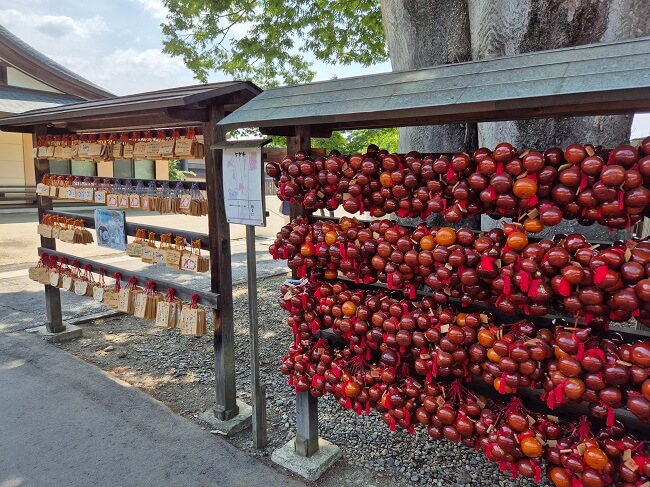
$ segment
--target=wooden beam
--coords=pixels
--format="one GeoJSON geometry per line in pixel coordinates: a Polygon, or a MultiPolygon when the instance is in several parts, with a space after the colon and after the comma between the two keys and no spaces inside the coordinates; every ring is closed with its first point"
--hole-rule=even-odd
{"type": "Polygon", "coordinates": [[[184,107],[170,107],[165,109],[166,114],[171,118],[184,121],[205,122],[209,121],[209,115],[205,109],[199,109],[184,107]]]}
{"type": "MultiPolygon", "coordinates": [[[[63,331],[67,328],[63,325],[60,293],[59,289],[49,285],[45,285],[46,311],[47,319],[45,324],[48,332],[53,333],[58,333],[63,331]]],[[[50,169],[50,164],[48,159],[40,159],[36,157],[34,160],[35,178],[36,184],[40,183],[44,175],[48,174],[50,169]]],[[[53,209],[53,205],[51,197],[38,196],[37,201],[38,221],[41,222],[45,211],[53,209]]],[[[56,239],[40,236],[41,247],[49,251],[56,250],[56,239]]],[[[33,137],[33,147],[37,147],[37,143],[38,137],[48,134],[46,126],[36,126],[33,137]]]]}
{"type": "Polygon", "coordinates": [[[208,221],[210,240],[209,245],[211,269],[211,291],[221,295],[220,307],[213,310],[214,333],[213,337],[215,364],[216,403],[214,409],[215,416],[220,420],[225,421],[237,416],[239,409],[236,403],[236,389],[232,287],[230,232],[226,216],[224,198],[222,150],[209,148],[214,144],[226,140],[224,127],[217,126],[217,122],[224,117],[223,105],[212,104],[208,106],[209,121],[203,125],[207,192],[208,198],[208,221]]]}
{"type": "Polygon", "coordinates": [[[7,70],[7,65],[3,63],[1,64],[0,65],[0,85],[7,85],[8,83],[7,70]]]}
{"type": "MultiPolygon", "coordinates": [[[[312,396],[309,392],[299,392],[296,398],[296,426],[295,451],[299,456],[310,457],[318,451],[318,400],[312,396]]],[[[311,132],[309,126],[297,126],[292,137],[287,137],[287,154],[292,156],[297,152],[301,150],[309,152],[311,148],[311,132]]],[[[290,216],[291,220],[296,218],[305,214],[305,210],[303,205],[299,203],[293,203],[290,207],[290,216]]],[[[295,280],[298,276],[294,269],[293,274],[295,280]]]]}
{"type": "MultiPolygon", "coordinates": [[[[97,177],[102,180],[107,179],[111,184],[118,180],[123,184],[130,181],[135,189],[138,182],[142,182],[145,186],[154,181],[158,187],[162,187],[167,182],[172,190],[176,185],[180,183],[184,189],[190,189],[192,185],[196,183],[199,189],[203,190],[207,190],[207,183],[202,181],[193,181],[189,180],[183,181],[162,180],[152,179],[126,178],[109,178],[97,177]]],[[[70,175],[60,175],[52,173],[48,175],[55,177],[61,176],[66,177],[70,175]]],[[[38,182],[40,182],[39,178],[38,182]]]]}
{"type": "Polygon", "coordinates": [[[66,258],[69,264],[76,260],[82,269],[88,263],[92,266],[92,272],[99,273],[99,268],[104,268],[109,278],[117,272],[121,274],[123,279],[126,280],[131,277],[135,277],[137,281],[138,286],[145,287],[149,281],[154,281],[156,284],[156,291],[161,292],[165,294],[169,289],[174,288],[176,297],[190,303],[193,293],[199,296],[199,304],[207,307],[216,308],[219,306],[219,295],[214,293],[195,289],[172,282],[145,275],[137,271],[128,270],[115,266],[57,251],[41,247],[38,250],[40,255],[44,252],[50,255],[56,255],[59,259],[66,258]]]}
{"type": "MultiPolygon", "coordinates": [[[[297,128],[294,126],[290,126],[288,127],[260,127],[259,130],[263,135],[274,136],[285,136],[291,139],[296,132],[297,128]]],[[[314,126],[310,126],[310,133],[311,137],[323,138],[327,138],[331,137],[333,131],[332,128],[326,127],[314,126]]]]}

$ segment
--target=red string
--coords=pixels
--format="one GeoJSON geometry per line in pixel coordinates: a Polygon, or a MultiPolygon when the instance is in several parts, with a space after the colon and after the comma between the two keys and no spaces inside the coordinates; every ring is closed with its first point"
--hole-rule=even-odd
{"type": "Polygon", "coordinates": [[[190,308],[195,309],[198,307],[198,302],[199,298],[198,294],[191,294],[190,308]]]}

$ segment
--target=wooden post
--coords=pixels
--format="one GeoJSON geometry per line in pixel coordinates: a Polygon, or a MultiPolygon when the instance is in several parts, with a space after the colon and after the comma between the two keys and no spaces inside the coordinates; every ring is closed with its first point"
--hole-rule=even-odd
{"type": "MultiPolygon", "coordinates": [[[[63,325],[60,292],[58,288],[49,285],[45,285],[46,313],[47,318],[45,324],[48,332],[53,333],[58,333],[63,331],[67,328],[63,325]]],[[[34,160],[35,179],[37,184],[41,182],[43,175],[50,173],[50,165],[48,159],[40,159],[36,156],[34,160]]],[[[45,210],[52,210],[53,206],[52,197],[37,196],[38,219],[40,224],[42,220],[45,210]]],[[[35,129],[33,137],[33,148],[37,147],[38,137],[47,135],[47,127],[43,125],[38,125],[35,129]]],[[[55,239],[41,236],[41,248],[56,250],[56,243],[55,239]]]]}
{"type": "Polygon", "coordinates": [[[229,226],[226,217],[223,194],[222,150],[209,149],[211,145],[225,140],[225,130],[215,124],[224,117],[223,105],[212,104],[208,107],[209,121],[203,124],[205,153],[206,178],[208,201],[208,218],[210,245],[209,249],[210,253],[211,291],[220,294],[219,308],[212,310],[214,327],[213,345],[214,343],[216,402],[214,413],[218,420],[226,421],[238,415],[239,411],[236,401],[236,388],[233,309],[230,237],[229,226]]]}
{"type": "MultiPolygon", "coordinates": [[[[306,457],[310,457],[318,451],[318,400],[309,394],[309,392],[302,392],[297,394],[296,401],[296,427],[295,450],[298,455],[306,457]]],[[[287,138],[287,155],[292,156],[300,150],[310,151],[311,145],[310,128],[305,126],[300,126],[296,128],[295,136],[287,138]]],[[[290,216],[291,220],[304,214],[304,208],[300,203],[291,204],[291,211],[290,216]]],[[[292,278],[298,278],[295,270],[292,278]]]]}

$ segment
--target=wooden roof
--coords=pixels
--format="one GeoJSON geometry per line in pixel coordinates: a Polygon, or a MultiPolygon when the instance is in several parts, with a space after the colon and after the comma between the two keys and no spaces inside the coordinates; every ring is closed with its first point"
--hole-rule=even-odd
{"type": "Polygon", "coordinates": [[[331,130],[420,125],[552,117],[556,116],[630,113],[650,110],[650,36],[638,39],[531,53],[494,59],[446,65],[410,71],[387,73],[269,89],[221,121],[227,128],[258,127],[267,135],[293,135],[295,125],[310,125],[313,133],[325,133],[331,130]]]}
{"type": "Polygon", "coordinates": [[[96,99],[114,95],[113,94],[78,75],[44,55],[17,37],[0,24],[0,58],[10,65],[41,82],[65,93],[78,96],[83,99],[96,99]]]}
{"type": "Polygon", "coordinates": [[[31,111],[0,119],[0,129],[5,131],[26,132],[33,132],[36,125],[48,125],[51,134],[96,131],[141,130],[148,129],[190,126],[208,122],[207,103],[216,103],[224,106],[226,113],[231,112],[261,92],[260,88],[249,82],[232,81],[183,87],[83,102],[31,111]]]}

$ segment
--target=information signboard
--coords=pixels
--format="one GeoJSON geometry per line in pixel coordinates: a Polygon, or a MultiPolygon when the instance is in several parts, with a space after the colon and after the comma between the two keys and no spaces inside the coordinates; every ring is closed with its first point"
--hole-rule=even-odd
{"type": "Polygon", "coordinates": [[[223,180],[225,208],[228,223],[258,226],[265,226],[265,206],[263,186],[262,146],[239,147],[227,147],[223,149],[223,180]]]}

